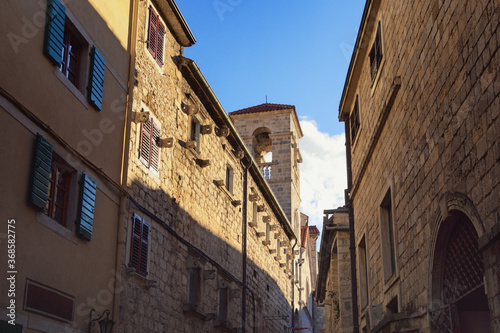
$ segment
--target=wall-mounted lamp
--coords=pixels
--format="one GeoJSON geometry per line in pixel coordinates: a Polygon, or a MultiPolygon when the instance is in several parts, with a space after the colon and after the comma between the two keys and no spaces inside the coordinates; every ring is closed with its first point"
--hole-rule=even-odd
{"type": "Polygon", "coordinates": [[[89,324],[88,333],[91,333],[91,329],[98,321],[100,328],[100,332],[103,333],[111,333],[113,327],[115,323],[112,319],[109,318],[110,312],[110,310],[105,310],[101,315],[97,314],[97,318],[92,319],[92,315],[96,310],[92,309],[90,312],[89,317],[89,324]]]}

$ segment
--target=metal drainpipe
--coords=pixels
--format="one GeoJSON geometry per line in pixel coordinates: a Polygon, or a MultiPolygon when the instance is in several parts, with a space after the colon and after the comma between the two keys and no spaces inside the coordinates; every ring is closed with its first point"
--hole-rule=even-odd
{"type": "MultiPolygon", "coordinates": [[[[243,192],[242,231],[242,281],[244,288],[242,295],[242,333],[246,333],[246,303],[247,281],[247,207],[248,199],[247,201],[248,191],[248,170],[251,164],[247,165],[243,164],[244,169],[243,188],[243,192]]],[[[255,305],[254,307],[254,322],[255,320],[255,305]]],[[[254,333],[255,331],[255,324],[254,326],[254,333]]]]}
{"type": "MultiPolygon", "coordinates": [[[[294,302],[295,292],[294,288],[295,278],[295,273],[291,281],[292,295],[291,305],[292,309],[291,320],[291,326],[293,332],[295,315],[294,312],[294,302]]],[[[298,242],[297,238],[292,248],[292,255],[294,252],[294,250],[298,242]]],[[[292,262],[292,268],[295,268],[294,261],[293,259],[292,262]]]]}
{"type": "MultiPolygon", "coordinates": [[[[124,121],[124,126],[122,158],[120,181],[121,188],[126,192],[128,173],[130,134],[130,115],[132,111],[133,91],[135,77],[134,76],[135,69],[136,47],[138,4],[138,0],[133,0],[131,4],[130,31],[129,37],[130,53],[130,60],[128,78],[128,87],[127,98],[124,110],[125,114],[124,121]]],[[[113,297],[112,312],[113,320],[119,324],[120,318],[119,311],[120,297],[120,293],[122,289],[121,280],[121,273],[123,248],[126,242],[124,228],[126,221],[126,214],[127,194],[121,193],[119,204],[119,213],[117,227],[117,234],[115,254],[115,263],[113,287],[114,299],[113,297]]]]}
{"type": "Polygon", "coordinates": [[[349,220],[350,245],[349,247],[350,251],[351,263],[351,283],[352,295],[353,317],[353,333],[359,333],[358,309],[357,296],[356,262],[356,251],[354,227],[354,210],[352,200],[350,194],[352,190],[352,180],[351,157],[351,153],[350,130],[349,123],[346,119],[345,123],[346,147],[346,157],[348,190],[349,194],[347,201],[349,220]]]}

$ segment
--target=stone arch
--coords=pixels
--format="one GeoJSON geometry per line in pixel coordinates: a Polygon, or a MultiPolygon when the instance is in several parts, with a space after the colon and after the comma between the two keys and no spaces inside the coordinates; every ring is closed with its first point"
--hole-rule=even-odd
{"type": "Polygon", "coordinates": [[[434,229],[430,265],[429,320],[433,332],[469,332],[469,327],[481,325],[481,332],[491,332],[488,304],[484,289],[484,268],[477,240],[484,230],[482,223],[471,201],[466,196],[459,194],[446,194],[440,202],[440,212],[435,222],[434,229]]]}
{"type": "Polygon", "coordinates": [[[253,131],[252,137],[253,137],[252,142],[255,160],[259,163],[264,163],[265,161],[264,157],[267,153],[272,152],[272,140],[269,136],[273,133],[269,128],[265,127],[260,127],[253,131]]]}

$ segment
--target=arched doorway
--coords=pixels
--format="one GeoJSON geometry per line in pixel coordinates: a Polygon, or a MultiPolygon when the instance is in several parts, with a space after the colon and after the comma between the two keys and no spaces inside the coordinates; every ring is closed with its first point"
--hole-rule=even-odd
{"type": "Polygon", "coordinates": [[[491,319],[488,306],[488,302],[484,287],[484,269],[477,242],[478,235],[471,220],[462,212],[455,210],[440,224],[435,246],[432,271],[432,301],[430,315],[431,332],[463,333],[476,332],[482,332],[486,333],[493,332],[491,328],[491,319]]]}

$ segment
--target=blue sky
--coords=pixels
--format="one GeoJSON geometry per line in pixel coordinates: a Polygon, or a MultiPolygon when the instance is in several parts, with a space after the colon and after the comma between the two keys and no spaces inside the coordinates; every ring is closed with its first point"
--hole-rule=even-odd
{"type": "Polygon", "coordinates": [[[322,227],[323,210],[335,208],[344,205],[344,193],[346,179],[344,124],[338,121],[338,107],[364,7],[365,0],[339,1],[335,0],[300,1],[296,0],[176,0],[177,4],[191,29],[197,41],[195,45],[185,49],[185,56],[194,60],[198,65],[224,108],[228,112],[264,103],[274,103],[295,105],[304,135],[300,142],[300,149],[304,161],[301,165],[301,211],[309,216],[310,224],[322,227]]]}
{"type": "Polygon", "coordinates": [[[195,60],[227,112],[264,103],[267,97],[268,102],[295,105],[299,115],[316,121],[321,132],[336,134],[344,132],[343,124],[338,122],[338,106],[364,6],[365,0],[338,1],[332,0],[305,1],[289,0],[177,0],[178,5],[197,41],[195,45],[185,49],[185,56],[195,60]]]}

